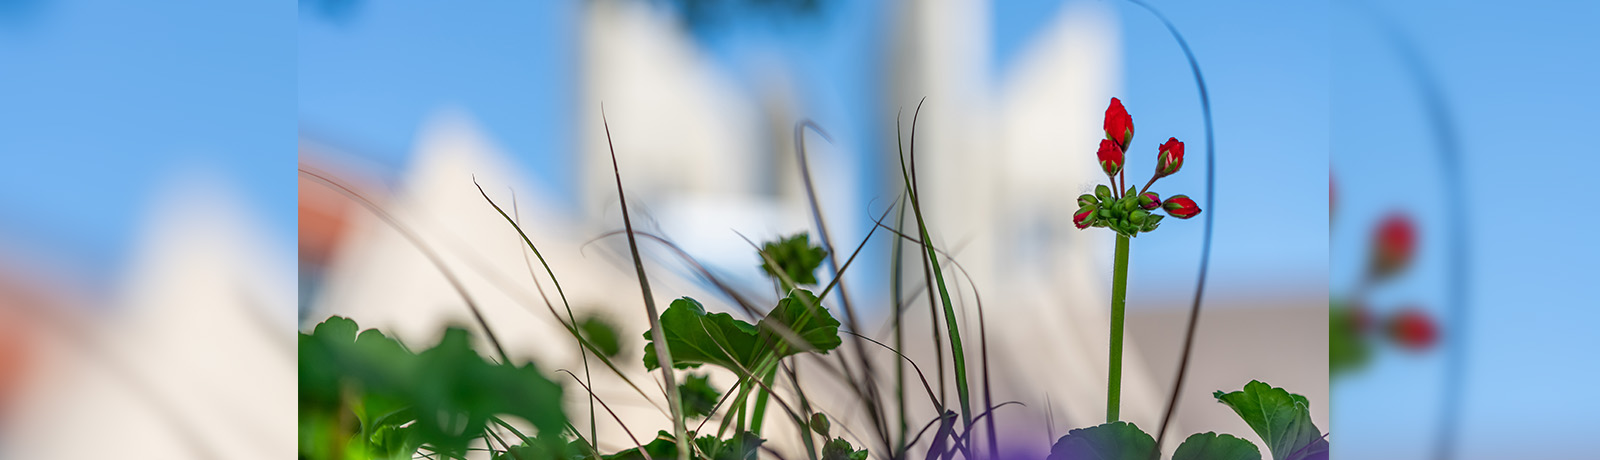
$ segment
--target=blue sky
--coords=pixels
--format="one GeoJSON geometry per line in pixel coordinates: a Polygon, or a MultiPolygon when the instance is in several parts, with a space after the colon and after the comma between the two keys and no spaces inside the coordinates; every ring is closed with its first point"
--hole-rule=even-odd
{"type": "MultiPolygon", "coordinates": [[[[419,127],[440,108],[463,108],[535,178],[556,194],[569,188],[571,170],[575,1],[519,2],[478,9],[435,3],[353,1],[339,14],[261,5],[224,7],[180,0],[135,8],[114,2],[26,2],[0,12],[0,48],[10,65],[0,74],[1,122],[30,128],[0,131],[0,148],[13,163],[0,172],[0,234],[13,244],[40,248],[104,275],[123,262],[142,214],[162,185],[189,170],[209,171],[235,187],[284,245],[293,240],[293,139],[297,131],[315,135],[399,169],[408,157],[419,127]],[[54,186],[49,199],[37,199],[36,189],[54,186]]],[[[1327,56],[1318,8],[1254,7],[1242,2],[1213,3],[1203,8],[1179,2],[1161,5],[1189,36],[1210,81],[1218,135],[1218,221],[1214,279],[1221,286],[1317,283],[1326,271],[1324,192],[1318,183],[1326,163],[1327,56]]],[[[863,151],[876,149],[886,123],[878,97],[885,49],[860,43],[884,43],[889,19],[885,2],[825,2],[820,16],[786,23],[763,19],[702,33],[703,42],[728,73],[747,83],[758,77],[752,55],[775,54],[797,83],[811,116],[863,151]]],[[[1188,140],[1196,158],[1201,144],[1197,100],[1181,53],[1157,22],[1143,12],[1113,1],[1123,18],[1127,79],[1122,97],[1133,110],[1142,134],[1134,148],[1151,148],[1166,135],[1188,140]]],[[[1141,239],[1134,266],[1136,280],[1192,276],[1197,259],[1198,221],[1141,239]]],[[[996,5],[993,72],[998,76],[1060,5],[1060,1],[1015,1],[996,5]]],[[[1164,181],[1165,187],[1200,196],[1200,162],[1191,159],[1189,171],[1164,181]]],[[[878,164],[867,163],[862,178],[872,177],[878,164]]]]}
{"type": "MultiPolygon", "coordinates": [[[[394,165],[405,161],[419,126],[439,107],[463,107],[538,180],[557,193],[569,187],[572,111],[572,2],[533,2],[486,12],[433,4],[360,2],[348,17],[335,18],[303,12],[299,25],[299,111],[302,128],[394,165]]],[[[1163,5],[1189,36],[1210,79],[1219,150],[1218,222],[1213,279],[1222,286],[1290,285],[1295,288],[1319,285],[1326,275],[1326,217],[1323,213],[1327,134],[1326,34],[1317,8],[1247,8],[1245,3],[1225,2],[1206,8],[1163,5]],[[1250,23],[1248,32],[1219,20],[1250,23]],[[1280,37],[1263,43],[1257,34],[1280,37]]],[[[885,48],[860,43],[885,43],[888,19],[884,2],[825,2],[820,16],[787,21],[758,18],[701,32],[700,38],[725,71],[752,89],[770,55],[793,76],[811,116],[863,152],[880,148],[886,125],[877,95],[882,78],[885,48]]],[[[1200,157],[1202,141],[1197,97],[1183,55],[1157,22],[1141,11],[1113,2],[1124,17],[1128,80],[1123,98],[1133,109],[1141,134],[1134,147],[1151,149],[1167,135],[1189,140],[1193,159],[1200,157]]],[[[1198,262],[1199,223],[1195,220],[1143,239],[1135,255],[1135,278],[1192,277],[1198,262]]],[[[994,72],[998,76],[1060,5],[1058,1],[1001,2],[994,10],[994,72]]],[[[1165,187],[1199,197],[1203,189],[1200,161],[1191,159],[1188,172],[1164,181],[1165,187]]],[[[878,163],[865,163],[861,181],[874,176],[878,163]]]]}
{"type": "Polygon", "coordinates": [[[45,256],[95,279],[106,280],[120,268],[154,199],[167,184],[194,175],[212,175],[263,217],[266,233],[285,251],[293,247],[295,222],[294,139],[293,21],[291,5],[269,2],[232,5],[182,0],[150,3],[103,1],[57,2],[9,2],[0,14],[0,107],[0,158],[0,242],[45,256]]]}
{"type": "MultiPolygon", "coordinates": [[[[1335,293],[1348,286],[1358,270],[1368,230],[1383,213],[1398,210],[1417,216],[1421,233],[1419,260],[1408,276],[1374,294],[1378,311],[1412,303],[1443,316],[1444,271],[1449,263],[1447,216],[1459,212],[1469,227],[1465,245],[1473,261],[1468,290],[1470,321],[1465,331],[1444,331],[1465,339],[1468,355],[1461,434],[1462,450],[1489,458],[1580,458],[1594,451],[1585,438],[1593,429],[1593,413],[1600,407],[1591,396],[1598,374],[1591,354],[1600,344],[1593,329],[1600,316],[1586,283],[1591,283],[1600,246],[1591,236],[1596,220],[1587,210],[1561,207],[1564,197],[1584,200],[1593,149],[1585,135],[1600,116],[1600,91],[1593,86],[1597,69],[1591,59],[1574,57],[1593,51],[1600,38],[1588,24],[1600,7],[1581,2],[1526,2],[1515,8],[1454,8],[1451,2],[1386,3],[1379,7],[1335,9],[1340,33],[1335,49],[1333,167],[1340,180],[1340,213],[1333,231],[1332,276],[1335,293]],[[1411,38],[1438,79],[1429,83],[1443,94],[1458,128],[1466,196],[1444,196],[1437,156],[1419,94],[1405,63],[1377,31],[1374,16],[1395,22],[1411,38]]],[[[1385,353],[1371,371],[1335,385],[1334,429],[1353,449],[1339,449],[1357,458],[1419,454],[1435,431],[1433,416],[1443,376],[1439,354],[1415,355],[1385,353]]]]}

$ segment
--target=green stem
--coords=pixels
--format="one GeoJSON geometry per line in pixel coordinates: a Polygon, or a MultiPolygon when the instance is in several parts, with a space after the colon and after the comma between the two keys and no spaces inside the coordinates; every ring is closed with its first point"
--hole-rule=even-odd
{"type": "Polygon", "coordinates": [[[1119,421],[1120,397],[1122,366],[1123,336],[1127,283],[1129,244],[1130,238],[1125,235],[1118,234],[1116,241],[1112,293],[1109,368],[1107,409],[1107,423],[1119,421]]]}
{"type": "Polygon", "coordinates": [[[761,433],[768,400],[770,396],[767,389],[773,385],[776,376],[777,366],[772,366],[761,379],[765,386],[757,388],[755,404],[751,417],[751,432],[758,435],[761,433]]]}

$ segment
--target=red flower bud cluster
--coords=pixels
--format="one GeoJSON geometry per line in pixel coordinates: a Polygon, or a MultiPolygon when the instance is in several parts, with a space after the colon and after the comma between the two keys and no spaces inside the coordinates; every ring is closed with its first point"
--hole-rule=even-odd
{"type": "Polygon", "coordinates": [[[1177,173],[1184,163],[1184,143],[1172,137],[1159,146],[1154,174],[1142,190],[1127,186],[1125,179],[1126,171],[1124,167],[1127,152],[1134,133],[1132,118],[1118,97],[1112,99],[1105,113],[1104,128],[1105,138],[1100,141],[1096,156],[1102,170],[1110,179],[1109,193],[1080,196],[1078,211],[1074,213],[1073,224],[1080,229],[1091,227],[1108,227],[1123,235],[1132,236],[1155,229],[1164,216],[1150,214],[1158,208],[1165,210],[1167,215],[1180,219],[1187,219],[1199,214],[1201,210],[1195,201],[1184,195],[1174,195],[1163,202],[1158,194],[1149,190],[1156,180],[1177,173]]]}

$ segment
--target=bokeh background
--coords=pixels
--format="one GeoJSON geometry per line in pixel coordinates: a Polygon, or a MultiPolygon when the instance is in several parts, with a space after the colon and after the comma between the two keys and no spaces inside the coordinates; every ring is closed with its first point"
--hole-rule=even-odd
{"type": "MultiPolygon", "coordinates": [[[[336,2],[303,3],[299,25],[299,111],[302,166],[373,196],[440,252],[496,327],[512,352],[556,366],[580,366],[557,326],[540,310],[515,236],[472,187],[475,181],[503,206],[514,200],[574,304],[615,317],[625,331],[645,330],[630,283],[633,272],[622,239],[600,237],[621,227],[601,110],[603,104],[635,218],[756,299],[773,300],[748,243],[813,228],[793,145],[797,121],[812,119],[830,135],[807,134],[810,165],[833,242],[848,252],[900,191],[894,122],[908,133],[913,112],[926,96],[918,131],[918,168],[938,243],[955,253],[973,279],[959,279],[969,316],[981,291],[995,355],[997,398],[1028,404],[1003,420],[1004,443],[1020,455],[1044,455],[1050,438],[1102,416],[1111,238],[1104,232],[1080,232],[1069,223],[1073,198],[1092,189],[1099,175],[1092,158],[1108,98],[1122,98],[1139,127],[1128,174],[1141,182],[1153,167],[1156,145],[1170,136],[1189,142],[1190,166],[1154,189],[1205,198],[1204,124],[1195,80],[1178,45],[1153,15],[1126,2],[601,1],[536,3],[512,7],[336,2]]],[[[1328,6],[1222,2],[1203,5],[1157,4],[1186,34],[1206,73],[1217,137],[1215,246],[1196,363],[1174,433],[1213,430],[1245,434],[1249,428],[1208,395],[1258,378],[1311,396],[1319,424],[1328,423],[1326,350],[1328,78],[1328,6]]],[[[451,288],[410,243],[316,179],[301,178],[301,315],[305,325],[339,313],[423,345],[435,339],[442,324],[469,320],[451,288]]],[[[1172,381],[1200,261],[1202,224],[1195,220],[1174,223],[1134,244],[1127,418],[1153,431],[1172,381]]],[[[879,232],[848,271],[849,293],[868,324],[884,324],[890,310],[889,239],[879,232]]],[[[659,298],[695,295],[715,311],[735,310],[669,252],[646,243],[659,298]]],[[[602,382],[597,391],[646,432],[667,427],[623,387],[608,390],[602,382]]],[[[926,309],[916,302],[909,328],[921,331],[907,353],[932,370],[926,309]]],[[[835,399],[836,416],[854,417],[842,390],[835,399]]]]}
{"type": "Polygon", "coordinates": [[[1600,246],[1590,236],[1591,217],[1541,205],[1549,196],[1587,196],[1587,133],[1600,116],[1600,92],[1592,85],[1593,65],[1572,55],[1592,54],[1600,35],[1584,25],[1600,13],[1592,3],[1545,1],[1510,6],[1488,3],[1463,8],[1452,2],[1348,2],[1334,10],[1332,131],[1330,169],[1336,185],[1336,207],[1330,229],[1331,299],[1349,299],[1366,266],[1376,226],[1384,216],[1407,215],[1416,228],[1416,259],[1403,275],[1370,291],[1368,308],[1376,318],[1408,308],[1423,312],[1437,328],[1433,346],[1414,351],[1380,344],[1365,365],[1333,379],[1335,455],[1346,458],[1586,458],[1594,455],[1582,438],[1595,427],[1591,415],[1600,407],[1593,395],[1596,303],[1582,286],[1596,274],[1600,246]]]}
{"type": "MultiPolygon", "coordinates": [[[[1171,135],[1189,143],[1188,166],[1154,190],[1214,199],[1215,237],[1195,359],[1174,430],[1253,434],[1208,394],[1258,378],[1307,395],[1339,458],[1585,458],[1594,409],[1595,302],[1585,291],[1599,248],[1585,228],[1586,129],[1596,121],[1594,4],[1548,0],[1506,5],[1484,2],[1151,2],[1183,32],[1204,71],[1215,125],[1215,195],[1204,197],[1203,127],[1195,82],[1176,42],[1150,13],[1125,1],[568,0],[490,4],[317,0],[285,4],[0,0],[0,321],[0,458],[98,458],[111,448],[130,458],[285,458],[294,447],[293,333],[337,312],[423,345],[467,316],[436,270],[396,233],[350,199],[290,167],[336,179],[387,209],[441,252],[483,300],[518,356],[570,368],[573,354],[540,311],[524,310],[534,291],[515,237],[472,186],[474,178],[502,205],[511,202],[584,309],[614,316],[626,331],[644,330],[624,253],[606,233],[621,228],[599,109],[606,108],[636,220],[756,296],[772,297],[741,234],[756,241],[812,228],[794,152],[794,123],[809,117],[833,139],[807,134],[810,164],[835,244],[853,249],[899,190],[894,135],[922,99],[917,161],[938,243],[956,254],[986,303],[1003,396],[1027,403],[1006,416],[1016,453],[1041,458],[1051,435],[1094,422],[1102,397],[1110,237],[1071,228],[1072,199],[1098,181],[1092,152],[1108,97],[1122,98],[1138,126],[1128,174],[1151,169],[1158,143],[1171,135]],[[1430,347],[1405,348],[1381,325],[1366,333],[1374,351],[1362,367],[1328,376],[1329,301],[1349,298],[1367,265],[1374,225],[1396,211],[1413,218],[1420,244],[1405,274],[1365,294],[1374,319],[1411,307],[1427,313],[1438,332],[1430,347]]],[[[1199,261],[1202,224],[1175,220],[1134,242],[1125,416],[1152,431],[1172,379],[1199,261]]],[[[878,232],[848,274],[852,298],[873,325],[889,312],[889,239],[878,232]]],[[[668,251],[647,247],[662,299],[694,294],[714,310],[730,309],[668,251]]],[[[926,346],[909,352],[922,363],[933,358],[926,346]]]]}

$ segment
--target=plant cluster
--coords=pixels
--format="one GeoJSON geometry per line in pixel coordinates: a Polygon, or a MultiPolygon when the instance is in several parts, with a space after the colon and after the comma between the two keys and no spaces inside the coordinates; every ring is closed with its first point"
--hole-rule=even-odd
{"type": "MultiPolygon", "coordinates": [[[[1438,343],[1440,331],[1436,320],[1420,306],[1407,305],[1387,310],[1382,318],[1375,318],[1368,299],[1370,293],[1396,281],[1409,270],[1417,252],[1418,240],[1416,225],[1411,217],[1404,213],[1394,212],[1383,217],[1372,232],[1363,275],[1351,291],[1339,296],[1330,297],[1329,312],[1329,354],[1330,376],[1337,377],[1348,374],[1364,367],[1378,346],[1391,345],[1407,352],[1421,352],[1433,349],[1438,343]]],[[[1330,212],[1333,207],[1333,187],[1330,179],[1330,212]]]]}
{"type": "MultiPolygon", "coordinates": [[[[633,231],[617,173],[625,230],[652,326],[643,335],[642,368],[660,375],[674,428],[649,439],[632,439],[633,448],[602,453],[595,425],[597,405],[612,411],[592,390],[591,358],[646,398],[653,398],[621,371],[628,338],[600,317],[574,315],[552,270],[517,221],[484,195],[543,265],[561,301],[545,303],[584,353],[583,376],[562,370],[587,391],[590,426],[576,427],[563,409],[564,388],[532,363],[513,363],[480,315],[473,316],[500,359],[488,359],[473,348],[472,334],[461,328],[448,328],[439,343],[418,353],[376,330],[361,331],[353,320],[333,316],[300,337],[300,458],[306,460],[465,458],[477,451],[495,460],[755,460],[764,451],[783,458],[768,446],[768,412],[779,414],[795,426],[806,460],[902,460],[923,449],[926,460],[1000,458],[995,411],[1011,403],[993,401],[982,299],[976,295],[977,341],[974,370],[969,370],[962,328],[966,324],[947,283],[941,257],[959,271],[961,266],[933,244],[915,186],[915,116],[908,163],[902,148],[903,201],[889,207],[853,253],[841,262],[825,237],[814,242],[805,232],[757,246],[762,269],[778,290],[777,300],[763,306],[747,300],[701,267],[698,273],[742,309],[743,317],[708,310],[699,300],[682,296],[657,313],[637,248],[637,238],[650,235],[633,231]],[[899,352],[907,348],[902,308],[893,309],[893,346],[854,333],[863,329],[843,293],[842,274],[880,227],[895,235],[893,305],[902,304],[901,245],[912,243],[924,271],[936,358],[937,392],[920,365],[899,352]],[[838,377],[870,421],[867,426],[841,427],[809,399],[796,370],[803,365],[838,377]],[[894,354],[893,384],[884,385],[867,353],[869,343],[894,354]],[[906,410],[920,392],[939,415],[925,422],[910,420],[906,410]],[[708,372],[728,372],[737,380],[727,389],[713,385],[708,372]],[[824,261],[835,265],[825,286],[815,274],[824,261]],[[823,303],[832,297],[843,305],[838,318],[823,303]],[[902,218],[894,226],[882,223],[897,208],[902,218]],[[954,378],[955,399],[946,393],[946,373],[954,378]],[[844,347],[846,334],[854,347],[844,347]]],[[[1094,203],[1110,213],[1103,224],[1119,232],[1113,303],[1113,347],[1107,424],[1074,430],[1056,441],[1047,460],[1110,459],[1152,460],[1159,456],[1159,441],[1117,417],[1122,306],[1126,290],[1127,239],[1154,228],[1152,216],[1138,217],[1122,203],[1137,203],[1140,213],[1156,200],[1132,192],[1094,203]]],[[[1310,420],[1306,398],[1254,380],[1239,391],[1213,395],[1243,418],[1264,441],[1275,460],[1326,459],[1328,443],[1310,420]]],[[[1228,435],[1201,432],[1179,445],[1174,460],[1260,460],[1260,450],[1248,441],[1228,435]]],[[[1119,153],[1131,138],[1132,123],[1115,99],[1108,113],[1108,136],[1119,153]]],[[[1182,161],[1182,145],[1173,140],[1158,157],[1157,178],[1176,172],[1182,161]]],[[[1174,196],[1167,214],[1185,219],[1199,213],[1191,200],[1174,196]]]]}
{"type": "MultiPolygon", "coordinates": [[[[1092,226],[1109,228],[1117,233],[1114,259],[1110,332],[1111,339],[1107,393],[1107,422],[1097,426],[1073,430],[1055,442],[1048,460],[1110,459],[1115,460],[1157,460],[1160,456],[1158,441],[1131,423],[1119,420],[1123,333],[1130,238],[1156,229],[1163,216],[1148,213],[1159,207],[1173,217],[1187,219],[1200,213],[1198,206],[1187,196],[1175,195],[1162,202],[1158,195],[1147,190],[1159,179],[1178,172],[1183,163],[1184,145],[1174,137],[1159,148],[1155,172],[1141,191],[1131,187],[1119,194],[1105,185],[1098,186],[1094,195],[1084,195],[1078,198],[1079,209],[1074,215],[1074,223],[1080,230],[1092,226]]],[[[1329,443],[1311,421],[1308,401],[1303,396],[1253,380],[1241,390],[1228,393],[1217,391],[1213,397],[1234,410],[1266,442],[1274,460],[1307,460],[1328,458],[1329,443]]],[[[1113,97],[1105,114],[1104,127],[1106,138],[1101,140],[1097,156],[1101,167],[1113,185],[1120,189],[1125,184],[1124,157],[1134,132],[1132,119],[1119,99],[1113,97]]],[[[1208,432],[1190,435],[1174,452],[1173,460],[1261,460],[1260,450],[1249,441],[1229,435],[1208,432]]]]}
{"type": "Polygon", "coordinates": [[[1123,236],[1134,237],[1141,233],[1155,230],[1164,216],[1150,213],[1158,208],[1175,218],[1188,219],[1202,212],[1193,199],[1181,194],[1174,195],[1163,201],[1158,194],[1148,190],[1156,181],[1179,171],[1184,164],[1184,143],[1172,137],[1159,147],[1156,167],[1152,176],[1142,189],[1127,186],[1124,167],[1127,150],[1133,138],[1134,130],[1132,119],[1119,99],[1113,97],[1105,114],[1104,129],[1107,137],[1100,141],[1097,155],[1102,171],[1108,176],[1111,186],[1097,185],[1094,194],[1083,194],[1078,199],[1079,208],[1072,217],[1076,228],[1102,227],[1109,228],[1123,236]]]}

